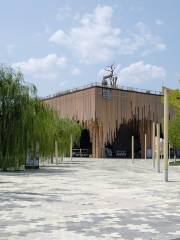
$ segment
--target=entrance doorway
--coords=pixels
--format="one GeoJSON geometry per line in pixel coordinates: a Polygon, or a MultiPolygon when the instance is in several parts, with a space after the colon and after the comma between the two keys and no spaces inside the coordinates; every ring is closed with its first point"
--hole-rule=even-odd
{"type": "Polygon", "coordinates": [[[76,157],[89,157],[92,153],[92,144],[90,140],[90,134],[88,129],[83,129],[81,132],[80,142],[79,146],[73,146],[73,156],[76,157]]]}
{"type": "Polygon", "coordinates": [[[127,124],[123,123],[120,127],[117,132],[116,137],[112,143],[113,144],[109,144],[109,142],[106,146],[106,149],[111,149],[107,151],[112,151],[112,157],[121,158],[131,158],[131,140],[133,135],[134,137],[134,157],[137,158],[141,158],[141,149],[140,136],[138,126],[133,122],[134,123],[130,122],[127,124]]]}

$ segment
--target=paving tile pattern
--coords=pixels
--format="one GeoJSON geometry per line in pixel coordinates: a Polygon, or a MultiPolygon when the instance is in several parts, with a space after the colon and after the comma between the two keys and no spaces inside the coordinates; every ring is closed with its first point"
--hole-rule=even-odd
{"type": "Polygon", "coordinates": [[[34,239],[41,240],[52,239],[69,240],[133,240],[161,240],[180,239],[180,167],[170,167],[169,174],[170,181],[166,184],[163,180],[163,173],[157,173],[153,170],[151,160],[133,160],[135,161],[120,159],[73,159],[72,163],[67,159],[57,166],[55,165],[44,166],[39,170],[9,173],[0,173],[0,239],[5,240],[9,240],[13,239],[24,240],[34,239]]]}

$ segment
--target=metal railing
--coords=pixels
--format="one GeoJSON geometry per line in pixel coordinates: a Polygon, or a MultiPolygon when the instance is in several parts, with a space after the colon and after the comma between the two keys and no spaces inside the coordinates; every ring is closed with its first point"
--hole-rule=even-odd
{"type": "Polygon", "coordinates": [[[94,82],[92,83],[78,87],[67,90],[62,91],[42,98],[43,100],[61,96],[72,93],[86,89],[93,87],[100,87],[104,88],[115,89],[127,91],[142,93],[156,95],[162,95],[164,94],[160,91],[151,90],[143,89],[142,89],[131,87],[118,85],[115,87],[113,87],[109,85],[105,86],[103,85],[99,82],[94,82]]]}
{"type": "Polygon", "coordinates": [[[72,149],[72,156],[75,157],[89,157],[90,156],[89,149],[83,149],[79,148],[81,149],[72,149]]]}

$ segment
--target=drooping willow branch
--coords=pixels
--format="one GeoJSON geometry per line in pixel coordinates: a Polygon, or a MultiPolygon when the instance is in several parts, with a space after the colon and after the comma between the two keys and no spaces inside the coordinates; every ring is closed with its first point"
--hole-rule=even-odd
{"type": "Polygon", "coordinates": [[[56,112],[44,105],[41,100],[37,96],[37,91],[35,86],[33,85],[26,84],[23,79],[23,75],[19,72],[14,71],[11,67],[1,66],[0,69],[0,169],[5,170],[9,168],[14,168],[16,169],[25,164],[26,157],[29,151],[33,154],[35,154],[37,141],[39,145],[39,155],[45,157],[49,157],[54,155],[54,144],[57,140],[59,148],[59,154],[67,154],[69,150],[70,138],[72,134],[74,142],[78,143],[81,132],[81,126],[78,124],[66,119],[60,119],[56,112]]]}

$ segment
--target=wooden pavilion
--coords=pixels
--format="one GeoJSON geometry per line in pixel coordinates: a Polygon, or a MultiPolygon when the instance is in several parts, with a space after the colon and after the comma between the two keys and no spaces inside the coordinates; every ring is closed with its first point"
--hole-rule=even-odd
{"type": "Polygon", "coordinates": [[[47,97],[43,100],[46,104],[56,110],[62,118],[68,118],[81,123],[84,127],[89,130],[90,140],[92,144],[92,156],[96,158],[103,157],[105,154],[105,148],[110,147],[115,150],[121,150],[125,149],[129,153],[131,146],[131,136],[135,136],[135,151],[143,158],[145,153],[144,149],[145,139],[145,133],[147,137],[147,148],[152,149],[152,122],[161,123],[163,118],[163,111],[162,96],[161,92],[135,89],[126,87],[116,87],[104,86],[99,83],[95,83],[84,87],[58,93],[52,96],[47,97]]]}

